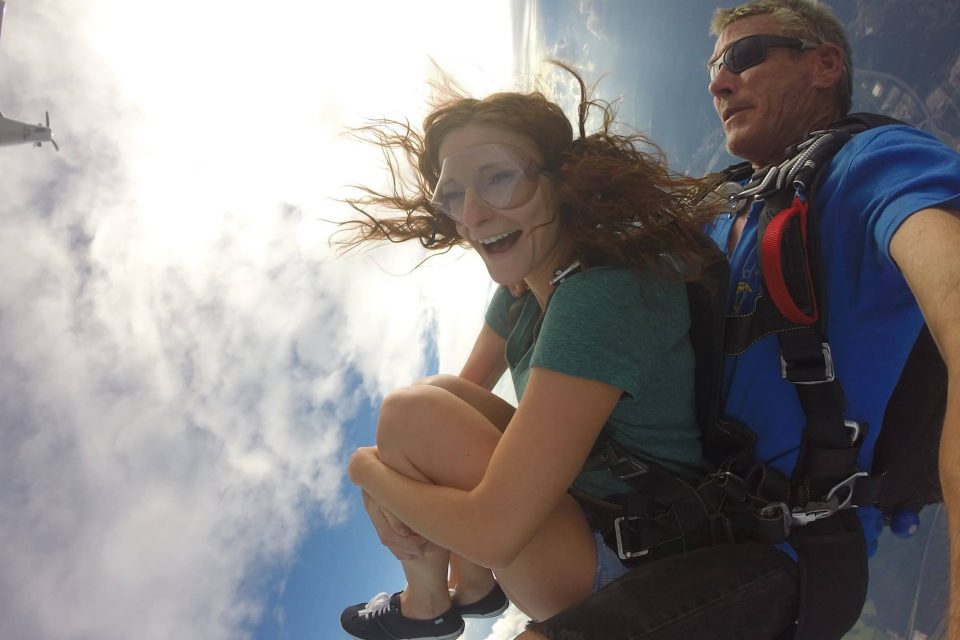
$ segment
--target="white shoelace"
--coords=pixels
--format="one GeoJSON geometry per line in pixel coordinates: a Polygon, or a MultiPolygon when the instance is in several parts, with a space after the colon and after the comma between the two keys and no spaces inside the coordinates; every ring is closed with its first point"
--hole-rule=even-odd
{"type": "Polygon", "coordinates": [[[362,619],[369,619],[381,615],[389,610],[391,597],[389,594],[382,592],[373,597],[366,605],[366,606],[357,613],[362,619]]]}

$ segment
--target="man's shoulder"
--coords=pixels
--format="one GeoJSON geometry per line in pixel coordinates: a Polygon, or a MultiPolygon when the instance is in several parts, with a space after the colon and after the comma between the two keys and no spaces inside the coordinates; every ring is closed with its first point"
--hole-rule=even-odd
{"type": "Polygon", "coordinates": [[[899,156],[905,161],[915,160],[917,149],[938,149],[945,153],[956,153],[931,134],[908,124],[888,124],[872,128],[855,135],[838,151],[832,164],[833,170],[847,168],[852,161],[866,157],[872,154],[882,154],[886,157],[899,156]]]}
{"type": "Polygon", "coordinates": [[[852,196],[866,204],[882,193],[903,195],[929,190],[932,182],[955,182],[956,167],[960,166],[960,155],[928,132],[906,124],[890,124],[869,129],[853,136],[834,156],[826,166],[821,182],[821,198],[830,194],[841,197],[852,196]]]}

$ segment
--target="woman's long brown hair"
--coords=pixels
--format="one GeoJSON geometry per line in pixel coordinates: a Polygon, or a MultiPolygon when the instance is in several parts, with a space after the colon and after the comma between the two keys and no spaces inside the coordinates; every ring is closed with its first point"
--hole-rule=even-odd
{"type": "Polygon", "coordinates": [[[661,150],[643,135],[614,133],[615,111],[609,103],[591,99],[583,79],[565,63],[553,62],[573,76],[580,86],[576,139],[570,123],[560,107],[540,93],[499,92],[481,100],[456,96],[439,105],[425,119],[421,134],[405,122],[383,120],[355,130],[354,134],[382,148],[391,179],[390,191],[383,193],[358,185],[361,195],[345,201],[362,216],[339,224],[347,236],[335,242],[346,250],[370,241],[402,242],[415,239],[430,250],[447,250],[456,245],[469,246],[457,233],[454,222],[435,209],[429,202],[440,174],[439,147],[447,133],[469,124],[487,124],[518,133],[532,140],[544,158],[543,168],[556,177],[555,196],[562,233],[571,240],[574,254],[587,265],[618,265],[641,271],[650,269],[688,279],[697,279],[703,267],[723,257],[715,246],[703,237],[702,226],[716,215],[716,206],[705,204],[704,199],[712,184],[669,171],[661,150]],[[602,119],[598,132],[586,135],[586,121],[592,110],[599,110],[602,119]],[[375,216],[374,209],[402,212],[400,217],[375,216]],[[414,171],[403,171],[402,162],[414,171]]]}

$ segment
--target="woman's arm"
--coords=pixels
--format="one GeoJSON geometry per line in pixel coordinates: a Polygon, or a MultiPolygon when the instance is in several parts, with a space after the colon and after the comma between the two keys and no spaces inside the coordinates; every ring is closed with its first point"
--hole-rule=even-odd
{"type": "Polygon", "coordinates": [[[411,480],[382,463],[372,448],[359,451],[350,461],[350,477],[379,503],[429,540],[483,566],[498,568],[509,565],[526,544],[575,479],[595,440],[612,412],[622,393],[621,389],[607,384],[536,367],[531,372],[522,401],[493,454],[482,479],[472,491],[465,491],[411,480]]]}
{"type": "Polygon", "coordinates": [[[480,386],[489,391],[494,387],[508,367],[504,354],[506,341],[491,328],[488,324],[484,323],[471,352],[458,376],[480,386]]]}

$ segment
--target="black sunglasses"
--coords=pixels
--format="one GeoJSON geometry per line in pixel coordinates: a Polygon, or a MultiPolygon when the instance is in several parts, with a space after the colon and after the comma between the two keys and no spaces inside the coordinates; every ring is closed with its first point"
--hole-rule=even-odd
{"type": "Polygon", "coordinates": [[[736,41],[727,46],[719,57],[709,62],[708,67],[711,80],[715,79],[721,66],[733,73],[738,74],[765,61],[768,49],[774,47],[785,47],[803,50],[813,49],[819,46],[797,38],[775,35],[750,35],[736,41]]]}

